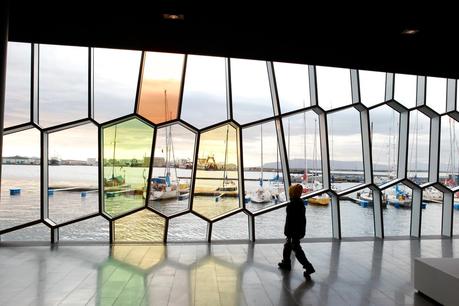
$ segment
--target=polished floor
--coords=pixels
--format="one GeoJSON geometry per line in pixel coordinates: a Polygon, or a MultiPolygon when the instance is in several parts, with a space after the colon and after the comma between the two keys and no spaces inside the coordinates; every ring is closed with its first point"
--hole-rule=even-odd
{"type": "Polygon", "coordinates": [[[303,248],[316,269],[311,281],[305,281],[301,266],[296,263],[290,273],[283,273],[275,267],[281,258],[282,246],[280,242],[251,244],[245,243],[193,244],[189,243],[161,245],[92,245],[22,246],[0,244],[0,305],[195,305],[435,305],[433,301],[415,292],[412,279],[413,257],[459,257],[459,239],[424,239],[420,240],[392,240],[303,242],[303,248]]]}

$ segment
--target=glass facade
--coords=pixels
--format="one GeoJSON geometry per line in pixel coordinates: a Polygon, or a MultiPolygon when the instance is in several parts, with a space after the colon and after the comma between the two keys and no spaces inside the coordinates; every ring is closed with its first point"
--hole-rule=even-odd
{"type": "Polygon", "coordinates": [[[10,41],[9,46],[3,143],[0,215],[0,239],[7,241],[33,240],[158,241],[198,241],[282,238],[289,184],[302,184],[307,218],[306,238],[333,237],[451,235],[459,230],[458,114],[456,107],[456,80],[410,75],[241,59],[154,52],[15,43],[10,41]]]}

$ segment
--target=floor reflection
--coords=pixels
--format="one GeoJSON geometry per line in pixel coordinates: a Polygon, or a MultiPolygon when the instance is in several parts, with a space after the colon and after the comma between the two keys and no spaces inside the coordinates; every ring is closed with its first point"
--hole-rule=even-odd
{"type": "Polygon", "coordinates": [[[286,273],[277,269],[277,262],[281,259],[282,243],[232,244],[169,244],[133,245],[123,244],[111,246],[105,245],[73,246],[64,244],[51,248],[46,246],[24,247],[0,246],[0,305],[313,305],[370,305],[417,304],[428,305],[432,302],[416,294],[411,279],[413,258],[420,256],[428,257],[437,256],[453,257],[459,255],[459,248],[454,240],[427,239],[419,241],[415,240],[334,242],[303,243],[303,249],[317,269],[309,282],[304,279],[302,267],[294,260],[292,271],[286,273]]]}

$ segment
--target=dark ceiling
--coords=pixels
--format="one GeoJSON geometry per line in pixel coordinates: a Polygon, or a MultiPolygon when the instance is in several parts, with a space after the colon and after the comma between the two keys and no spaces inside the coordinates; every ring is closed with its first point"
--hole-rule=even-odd
{"type": "Polygon", "coordinates": [[[259,59],[416,74],[459,78],[459,65],[456,39],[458,26],[453,8],[413,7],[403,9],[388,2],[378,3],[374,1],[365,7],[347,3],[337,5],[330,2],[313,6],[307,2],[300,2],[296,5],[286,1],[270,6],[268,2],[255,9],[238,5],[229,1],[215,1],[202,7],[177,1],[156,1],[147,5],[142,2],[133,0],[118,4],[114,1],[102,6],[99,1],[86,2],[82,1],[29,1],[18,0],[11,1],[9,39],[15,41],[160,51],[259,59]],[[160,17],[165,13],[184,14],[184,20],[165,20],[160,17]],[[419,31],[416,35],[402,35],[402,31],[413,28],[419,31]]]}

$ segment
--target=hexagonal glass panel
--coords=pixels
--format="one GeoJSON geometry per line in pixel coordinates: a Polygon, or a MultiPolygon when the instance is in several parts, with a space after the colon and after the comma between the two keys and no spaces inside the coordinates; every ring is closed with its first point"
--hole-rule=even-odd
{"type": "Polygon", "coordinates": [[[408,149],[408,163],[407,167],[408,171],[407,177],[417,184],[421,184],[427,181],[427,173],[429,165],[430,118],[419,111],[415,110],[410,112],[409,140],[408,149]]]}
{"type": "Polygon", "coordinates": [[[50,228],[41,223],[36,225],[31,226],[1,235],[2,242],[13,241],[50,241],[50,228]]]}
{"type": "Polygon", "coordinates": [[[248,228],[248,216],[244,213],[241,212],[218,221],[214,223],[212,227],[212,240],[245,240],[249,239],[248,228]]]}
{"type": "Polygon", "coordinates": [[[94,76],[94,117],[97,122],[103,122],[117,118],[134,112],[134,108],[140,67],[141,52],[139,51],[93,48],[94,76]]]}
{"type": "Polygon", "coordinates": [[[181,119],[198,128],[204,128],[213,124],[224,121],[228,118],[227,109],[227,102],[225,58],[204,56],[189,55],[187,58],[185,81],[184,86],[181,119]]]}
{"type": "Polygon", "coordinates": [[[309,78],[308,65],[295,64],[275,62],[274,65],[277,87],[281,110],[283,113],[310,106],[309,78]]]}
{"type": "Polygon", "coordinates": [[[103,165],[102,174],[104,183],[103,190],[104,211],[113,217],[120,214],[145,205],[145,194],[149,169],[153,137],[153,127],[136,118],[133,118],[126,121],[119,122],[115,124],[103,127],[103,165]]]}
{"type": "Polygon", "coordinates": [[[321,157],[319,123],[319,117],[315,112],[311,111],[305,112],[283,118],[283,124],[284,136],[287,152],[289,167],[290,178],[292,183],[299,183],[303,185],[303,195],[322,189],[323,185],[321,157]]]}
{"type": "Polygon", "coordinates": [[[159,242],[163,241],[165,226],[165,219],[162,217],[146,209],[121,218],[114,221],[114,238],[115,242],[128,241],[142,241],[159,242]]]}
{"type": "Polygon", "coordinates": [[[412,189],[403,184],[399,183],[382,191],[382,201],[386,203],[386,207],[383,211],[384,225],[384,232],[385,236],[410,236],[411,215],[412,195],[412,189]]]}
{"type": "Polygon", "coordinates": [[[4,126],[5,128],[30,121],[31,93],[31,44],[14,42],[8,42],[8,50],[7,63],[6,80],[5,95],[4,126]]]}
{"type": "Polygon", "coordinates": [[[210,219],[214,218],[237,208],[240,206],[239,200],[238,163],[238,147],[239,139],[237,129],[229,124],[227,124],[208,131],[204,132],[200,136],[195,187],[193,197],[193,210],[202,215],[210,219]]]}
{"type": "Polygon", "coordinates": [[[350,69],[316,66],[317,81],[318,103],[324,110],[334,109],[352,103],[351,84],[350,73],[350,69]]]}
{"type": "Polygon", "coordinates": [[[372,106],[381,103],[385,101],[386,72],[380,72],[363,70],[359,70],[359,79],[360,101],[367,106],[372,106]]]}
{"type": "Polygon", "coordinates": [[[59,240],[62,241],[109,241],[109,222],[104,218],[100,216],[95,217],[65,226],[59,228],[59,240]]]}
{"type": "Polygon", "coordinates": [[[39,124],[44,127],[52,126],[88,117],[88,48],[82,47],[47,45],[41,44],[39,47],[40,51],[39,56],[39,124]]]}
{"type": "MultiPolygon", "coordinates": [[[[319,195],[308,199],[306,205],[306,232],[305,237],[309,238],[326,237],[332,237],[332,226],[330,198],[325,194],[321,194],[319,195]]],[[[285,238],[284,233],[284,229],[286,214],[286,209],[284,207],[255,217],[255,233],[256,239],[281,239],[285,238]]]]}
{"type": "Polygon", "coordinates": [[[363,162],[362,141],[360,117],[360,113],[354,108],[349,108],[338,112],[328,114],[328,137],[331,175],[331,179],[334,189],[339,190],[343,190],[359,184],[363,182],[363,162]],[[348,123],[353,122],[353,124],[348,123]]]}
{"type": "Polygon", "coordinates": [[[167,240],[170,241],[203,241],[206,239],[207,227],[207,222],[200,218],[190,213],[184,215],[170,219],[168,227],[167,240]]]}
{"type": "Polygon", "coordinates": [[[459,185],[459,156],[458,158],[459,142],[459,123],[451,117],[447,116],[442,116],[441,119],[440,153],[440,169],[439,178],[441,183],[442,183],[447,187],[451,189],[459,185]]]}
{"type": "Polygon", "coordinates": [[[397,178],[398,160],[399,130],[400,114],[390,107],[386,105],[382,105],[369,111],[370,121],[370,133],[372,149],[373,175],[374,183],[380,185],[397,178]]]}
{"type": "Polygon", "coordinates": [[[141,115],[156,124],[172,120],[177,118],[185,56],[180,54],[153,52],[147,52],[145,55],[142,79],[141,83],[137,113],[141,115]]]}
{"type": "Polygon", "coordinates": [[[40,219],[40,132],[34,128],[23,131],[3,136],[2,161],[1,195],[0,206],[0,230],[2,230],[22,224],[40,219]]]}
{"type": "Polygon", "coordinates": [[[441,235],[442,216],[443,204],[443,193],[435,187],[428,187],[422,191],[422,206],[423,208],[421,216],[421,235],[441,235]]]}
{"type": "Polygon", "coordinates": [[[395,74],[394,91],[394,99],[403,105],[408,108],[412,108],[416,106],[417,81],[417,75],[395,74]]]}
{"type": "Polygon", "coordinates": [[[58,224],[91,214],[99,211],[98,200],[98,130],[96,126],[91,123],[49,134],[48,142],[49,154],[48,158],[49,172],[49,185],[48,189],[49,213],[49,218],[58,224]]]}
{"type": "Polygon", "coordinates": [[[152,178],[150,184],[150,189],[148,205],[154,209],[166,215],[171,215],[188,209],[190,197],[190,189],[192,177],[196,136],[192,131],[179,124],[174,124],[157,129],[155,144],[152,178]]]}
{"type": "Polygon", "coordinates": [[[232,90],[233,116],[236,121],[243,124],[269,117],[274,116],[268,77],[267,67],[265,61],[248,60],[238,59],[231,59],[231,82],[232,90]]]}
{"type": "Polygon", "coordinates": [[[319,237],[331,237],[332,235],[331,203],[331,199],[327,193],[323,193],[316,196],[308,198],[304,200],[306,207],[306,217],[307,221],[306,230],[306,237],[310,238],[319,237]]]}
{"type": "Polygon", "coordinates": [[[339,197],[340,205],[341,231],[342,237],[357,237],[359,236],[370,237],[374,236],[374,224],[373,193],[369,188],[365,188],[358,191],[339,197]]]}
{"type": "Polygon", "coordinates": [[[282,163],[280,159],[279,149],[274,121],[270,121],[259,125],[246,128],[242,130],[243,139],[244,181],[246,208],[252,211],[254,211],[268,207],[274,204],[280,203],[285,200],[284,183],[282,177],[282,163]]]}
{"type": "Polygon", "coordinates": [[[447,81],[445,78],[427,77],[426,94],[426,105],[433,109],[435,111],[440,114],[444,113],[446,110],[446,99],[447,81]]]}

